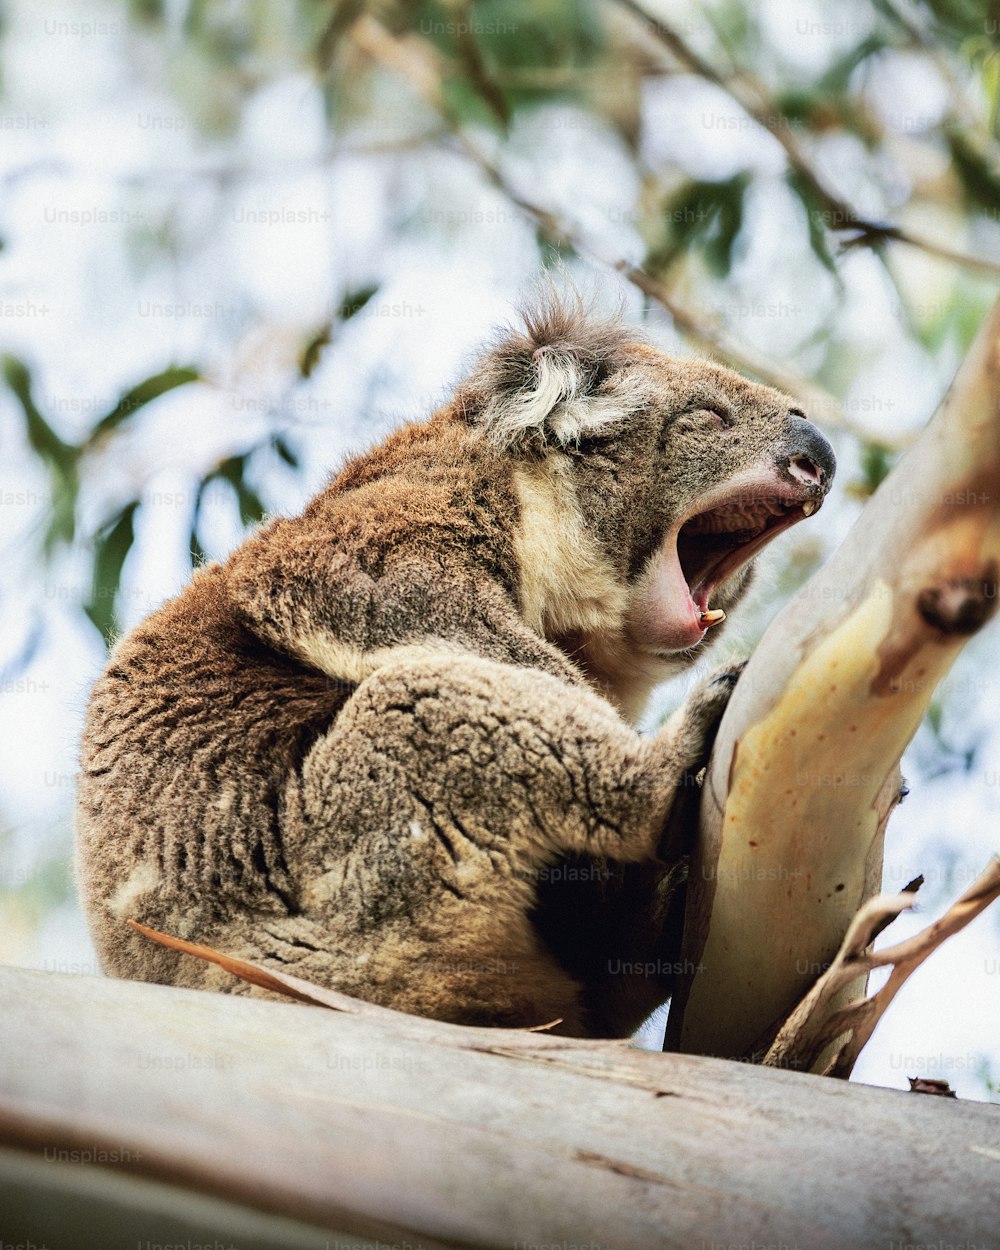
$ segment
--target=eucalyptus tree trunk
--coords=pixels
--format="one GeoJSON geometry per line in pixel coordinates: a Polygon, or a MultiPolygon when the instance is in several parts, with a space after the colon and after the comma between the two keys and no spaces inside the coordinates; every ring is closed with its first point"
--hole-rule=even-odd
{"type": "Polygon", "coordinates": [[[703,787],[698,847],[688,886],[684,966],[699,968],[676,993],[667,1030],[666,1049],[731,1057],[761,1055],[779,1025],[835,955],[857,910],[880,888],[884,827],[900,795],[899,761],[940,682],[967,641],[996,611],[1000,554],[1000,304],[983,327],[939,410],[916,444],[880,486],[841,547],[774,620],[747,665],[723,719],[703,787]]]}
{"type": "Polygon", "coordinates": [[[601,1247],[622,1250],[779,1245],[842,1250],[913,1244],[997,1246],[998,1109],[708,1058],[638,1051],[621,1042],[581,1041],[522,1031],[460,1028],[342,999],[343,1010],[3,967],[0,971],[0,1234],[5,1243],[70,1250],[156,1247],[324,1250],[462,1247],[601,1247]]]}

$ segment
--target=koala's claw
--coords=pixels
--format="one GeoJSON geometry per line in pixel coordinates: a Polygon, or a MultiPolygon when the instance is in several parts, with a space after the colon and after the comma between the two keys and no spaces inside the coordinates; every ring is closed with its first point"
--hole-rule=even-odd
{"type": "Polygon", "coordinates": [[[720,684],[728,688],[730,695],[748,663],[748,659],[744,659],[734,663],[724,666],[714,672],[708,679],[707,684],[720,684]]]}
{"type": "Polygon", "coordinates": [[[696,772],[707,763],[721,719],[747,662],[742,660],[721,667],[707,677],[691,694],[675,715],[675,742],[680,764],[684,771],[696,772]]]}
{"type": "Polygon", "coordinates": [[[693,712],[698,704],[704,704],[704,715],[708,718],[706,727],[711,722],[717,723],[721,717],[744,670],[748,661],[744,659],[721,667],[716,670],[697,687],[688,700],[693,712]]]}

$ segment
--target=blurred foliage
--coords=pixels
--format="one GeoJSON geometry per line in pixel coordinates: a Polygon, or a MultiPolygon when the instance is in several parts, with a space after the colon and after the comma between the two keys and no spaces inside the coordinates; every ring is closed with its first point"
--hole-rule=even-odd
{"type": "Polygon", "coordinates": [[[860,451],[860,476],[853,481],[848,483],[846,488],[852,496],[863,501],[873,495],[884,479],[888,476],[895,459],[890,449],[878,442],[870,441],[862,444],[860,451]]]}
{"type": "Polygon", "coordinates": [[[24,416],[27,439],[32,449],[47,469],[51,480],[52,501],[49,523],[44,536],[44,550],[48,555],[59,542],[72,542],[75,530],[75,509],[79,487],[78,464],[80,449],[65,442],[58,436],[42,414],[33,399],[30,373],[24,363],[9,354],[3,357],[3,377],[20,404],[24,416]]]}
{"type": "MultiPolygon", "coordinates": [[[[133,31],[152,49],[176,108],[207,136],[232,134],[256,90],[290,71],[320,76],[331,138],[350,136],[357,127],[405,136],[414,149],[432,154],[452,138],[491,134],[501,163],[486,172],[502,194],[511,194],[500,171],[504,147],[520,121],[557,102],[570,102],[621,136],[642,188],[634,223],[647,248],[642,267],[667,290],[698,295],[732,281],[746,239],[748,203],[763,174],[754,165],[714,178],[650,167],[641,146],[645,89],[679,75],[695,75],[732,98],[732,106],[758,138],[768,129],[786,149],[785,183],[799,201],[817,271],[833,279],[838,292],[845,244],[873,248],[895,283],[891,234],[854,219],[850,200],[813,159],[819,144],[833,136],[857,140],[876,162],[891,163],[907,156],[868,89],[887,55],[917,55],[948,92],[941,118],[919,140],[948,158],[940,177],[913,177],[907,208],[925,205],[965,220],[996,224],[1000,211],[997,114],[1000,50],[997,0],[928,0],[905,6],[892,0],[846,9],[825,34],[838,45],[820,72],[806,77],[784,64],[758,9],[740,0],[720,0],[674,14],[670,5],[609,0],[388,0],[192,1],[179,7],[156,0],[123,1],[133,31]],[[837,220],[841,205],[851,206],[850,220],[837,220]]],[[[107,640],[117,632],[117,596],[143,504],[141,490],[114,502],[80,534],[82,484],[106,448],[125,435],[139,413],[172,390],[208,375],[208,365],[164,368],[134,385],[83,433],[70,439],[33,398],[32,365],[8,354],[2,375],[22,414],[27,442],[48,476],[52,500],[40,545],[47,559],[75,542],[89,548],[93,580],[82,611],[107,640]]],[[[203,472],[195,490],[189,545],[193,564],[204,558],[203,503],[212,485],[228,486],[241,525],[256,524],[268,508],[253,479],[258,455],[269,447],[290,470],[298,466],[294,432],[277,412],[268,436],[222,457],[203,472]]],[[[968,343],[990,294],[971,276],[954,283],[953,297],[928,312],[912,308],[908,290],[898,287],[901,310],[913,339],[928,351],[968,343]]],[[[346,287],[327,318],[301,341],[289,387],[310,379],[343,326],[377,295],[378,282],[346,287]]],[[[858,470],[848,489],[862,499],[877,488],[897,455],[891,439],[856,428],[858,470]]],[[[540,265],[581,255],[581,241],[543,202],[535,213],[540,265]]],[[[844,390],[844,350],[831,342],[818,357],[814,375],[835,392],[844,390]]],[[[173,228],[161,222],[157,247],[180,247],[173,228]]],[[[829,325],[837,315],[836,295],[828,310],[829,325]]],[[[802,345],[823,344],[822,331],[802,345]]]]}
{"type": "MultiPolygon", "coordinates": [[[[43,552],[50,557],[60,545],[72,543],[76,533],[76,513],[79,500],[81,468],[85,454],[93,451],[117,432],[143,407],[178,386],[197,380],[199,372],[190,368],[172,368],[144,380],[128,391],[109,412],[99,418],[79,443],[70,444],[58,436],[33,399],[31,374],[22,361],[9,354],[2,361],[4,379],[16,398],[23,414],[27,441],[48,471],[51,483],[51,506],[43,540],[43,552]]],[[[95,538],[95,580],[93,597],[84,610],[96,625],[107,614],[110,623],[124,556],[132,542],[131,517],[138,501],[130,505],[126,542],[121,514],[103,525],[95,538]],[[124,542],[120,559],[109,553],[107,546],[111,533],[115,538],[109,552],[116,552],[124,542]],[[97,600],[105,601],[106,607],[99,612],[94,606],[97,600]]],[[[110,631],[99,625],[107,638],[110,631]]]]}
{"type": "Polygon", "coordinates": [[[725,277],[732,267],[734,246],[742,226],[744,193],[751,179],[742,173],[730,179],[714,182],[695,180],[684,183],[665,205],[664,213],[667,241],[657,252],[651,250],[647,258],[647,266],[654,270],[667,268],[675,257],[697,250],[703,258],[709,273],[717,277],[725,277]]]}
{"type": "Polygon", "coordinates": [[[989,1102],[1000,1103],[1000,1079],[994,1074],[994,1070],[987,1058],[983,1057],[977,1065],[976,1074],[987,1093],[989,1102]]]}
{"type": "Polygon", "coordinates": [[[344,297],[334,319],[324,323],[304,347],[299,360],[299,373],[304,378],[309,378],[319,362],[324,348],[330,345],[333,340],[335,323],[338,326],[361,312],[377,292],[377,286],[369,286],[350,291],[344,297]]]}
{"type": "Polygon", "coordinates": [[[81,450],[93,450],[106,438],[123,427],[142,407],[176,387],[198,380],[198,371],[192,368],[172,368],[141,382],[124,395],[109,413],[97,421],[82,445],[81,450]]]}
{"type": "Polygon", "coordinates": [[[125,560],[134,540],[134,517],[139,501],[132,501],[119,511],[94,537],[93,580],[90,597],[84,605],[84,611],[109,644],[115,634],[114,599],[117,593],[125,560]]]}

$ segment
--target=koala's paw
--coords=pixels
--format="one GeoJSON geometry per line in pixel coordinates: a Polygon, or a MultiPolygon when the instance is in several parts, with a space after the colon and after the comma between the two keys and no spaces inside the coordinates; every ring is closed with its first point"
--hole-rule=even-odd
{"type": "Polygon", "coordinates": [[[672,730],[673,743],[678,767],[687,772],[697,771],[706,764],[723,714],[747,662],[743,660],[717,668],[692,692],[674,715],[668,727],[672,730]]]}

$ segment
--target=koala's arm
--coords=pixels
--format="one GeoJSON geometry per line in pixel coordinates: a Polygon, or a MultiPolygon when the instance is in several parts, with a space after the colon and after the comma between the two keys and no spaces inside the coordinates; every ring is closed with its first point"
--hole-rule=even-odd
{"type": "MultiPolygon", "coordinates": [[[[536,869],[561,854],[576,852],[633,863],[673,852],[661,843],[680,780],[705,762],[708,743],[731,691],[733,676],[727,672],[699,686],[672,721],[653,737],[641,737],[601,697],[537,671],[466,657],[388,663],[360,687],[330,734],[316,745],[303,770],[307,807],[316,830],[356,829],[367,807],[358,795],[370,786],[399,793],[397,810],[379,813],[371,836],[385,839],[385,851],[398,846],[398,831],[424,815],[453,842],[468,842],[470,853],[488,849],[508,859],[512,868],[536,869]]],[[[475,893],[497,888],[490,873],[471,883],[475,893]]],[[[437,868],[449,871],[448,857],[437,861],[437,868]]]]}
{"type": "Polygon", "coordinates": [[[590,1029],[577,983],[539,940],[529,917],[544,870],[564,856],[576,854],[622,863],[653,863],[680,850],[663,839],[682,778],[704,762],[708,741],[732,688],[730,678],[712,679],[689,698],[684,716],[652,738],[642,738],[600,697],[545,673],[471,657],[389,662],[362,683],[328,732],[314,743],[288,800],[283,847],[299,883],[298,914],[284,918],[236,918],[210,936],[210,943],[251,960],[276,960],[288,971],[403,1010],[464,1023],[541,1024],[559,1015],[564,1033],[590,1029]]]}
{"type": "MultiPolygon", "coordinates": [[[[405,659],[412,663],[428,656],[471,656],[543,671],[579,688],[587,686],[585,675],[563,652],[525,624],[519,607],[516,580],[484,575],[463,550],[416,550],[412,533],[405,534],[393,549],[389,536],[377,545],[377,569],[371,569],[370,553],[353,548],[334,523],[296,518],[277,521],[233,554],[222,570],[229,602],[249,628],[270,645],[334,679],[360,683],[391,661],[405,659]]],[[[448,523],[456,528],[464,518],[452,512],[448,523]]]]}

